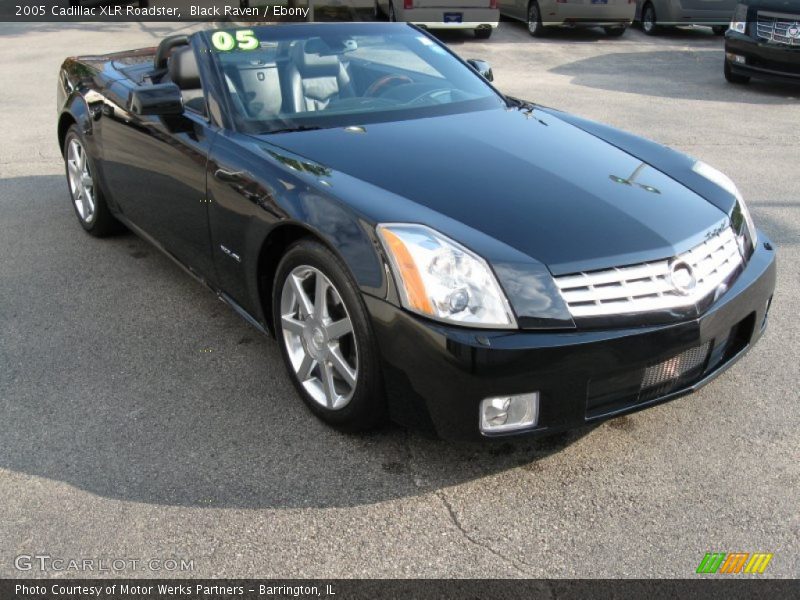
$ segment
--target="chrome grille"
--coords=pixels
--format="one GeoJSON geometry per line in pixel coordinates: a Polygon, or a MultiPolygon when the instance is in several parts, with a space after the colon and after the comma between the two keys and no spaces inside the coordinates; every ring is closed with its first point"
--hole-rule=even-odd
{"type": "Polygon", "coordinates": [[[784,15],[766,12],[759,12],[757,18],[756,30],[759,38],[777,43],[795,46],[800,46],[800,16],[784,15]]]}
{"type": "Polygon", "coordinates": [[[743,263],[734,232],[729,226],[725,229],[688,251],[674,258],[635,265],[567,275],[556,277],[555,281],[573,317],[591,317],[635,313],[684,307],[692,305],[716,290],[743,263]],[[690,265],[695,277],[695,285],[691,290],[682,292],[673,284],[671,274],[672,264],[680,261],[690,265]]]}

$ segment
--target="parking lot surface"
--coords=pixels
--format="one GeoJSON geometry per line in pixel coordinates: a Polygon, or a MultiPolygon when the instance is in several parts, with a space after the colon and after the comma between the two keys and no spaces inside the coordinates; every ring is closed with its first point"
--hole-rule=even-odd
{"type": "Polygon", "coordinates": [[[745,195],[755,219],[779,249],[779,280],[767,334],[739,364],[697,394],[603,425],[542,441],[463,445],[427,439],[396,427],[357,437],[336,433],[312,417],[297,397],[283,369],[276,343],[261,335],[144,241],[130,234],[100,241],[82,233],[70,204],[55,135],[56,70],[64,56],[155,45],[163,35],[197,27],[177,24],[0,24],[0,256],[0,577],[54,575],[14,569],[15,556],[41,554],[66,558],[193,560],[193,570],[181,573],[127,568],[119,573],[130,576],[483,577],[691,577],[705,552],[773,552],[767,576],[796,577],[800,571],[800,368],[800,171],[800,88],[759,83],[737,88],[723,81],[723,41],[702,28],[678,30],[653,39],[634,29],[614,40],[597,31],[559,31],[542,40],[531,40],[522,24],[505,22],[486,43],[456,32],[442,37],[464,58],[484,58],[493,64],[496,85],[507,93],[612,124],[688,152],[732,175],[745,195]]]}

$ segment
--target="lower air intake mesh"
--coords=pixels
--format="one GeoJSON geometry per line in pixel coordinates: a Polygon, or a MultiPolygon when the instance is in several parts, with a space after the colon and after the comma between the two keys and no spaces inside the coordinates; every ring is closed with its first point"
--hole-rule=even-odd
{"type": "Polygon", "coordinates": [[[678,382],[687,378],[702,369],[709,354],[710,341],[702,345],[685,351],[660,363],[646,368],[641,382],[641,392],[649,397],[654,397],[667,392],[678,382]]]}

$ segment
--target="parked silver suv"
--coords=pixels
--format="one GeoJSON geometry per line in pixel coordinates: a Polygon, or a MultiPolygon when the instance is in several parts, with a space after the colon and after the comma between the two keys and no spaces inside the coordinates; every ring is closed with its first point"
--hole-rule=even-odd
{"type": "Polygon", "coordinates": [[[637,0],[637,20],[641,22],[642,29],[646,35],[655,35],[661,27],[681,25],[697,24],[710,26],[716,35],[723,35],[727,29],[738,0],[637,0]]]}
{"type": "Polygon", "coordinates": [[[603,27],[608,35],[621,36],[633,20],[636,8],[633,0],[498,0],[498,5],[501,14],[526,22],[531,35],[537,37],[543,36],[552,27],[589,27],[598,26],[603,27]]]}

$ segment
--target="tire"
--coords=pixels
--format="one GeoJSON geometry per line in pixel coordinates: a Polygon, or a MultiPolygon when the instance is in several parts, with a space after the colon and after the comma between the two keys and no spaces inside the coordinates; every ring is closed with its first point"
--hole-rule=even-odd
{"type": "Polygon", "coordinates": [[[641,17],[641,21],[642,31],[647,35],[655,35],[658,33],[659,29],[656,12],[652,3],[648,2],[643,6],[641,17]]]}
{"type": "Polygon", "coordinates": [[[528,10],[527,25],[529,34],[534,37],[544,37],[546,34],[546,27],[542,24],[541,11],[537,1],[533,0],[529,5],[528,10]]]}
{"type": "Polygon", "coordinates": [[[65,138],[63,152],[68,189],[76,215],[82,227],[90,234],[97,237],[105,237],[123,229],[122,225],[115,219],[108,207],[97,180],[94,162],[91,156],[86,149],[86,143],[77,126],[73,124],[68,130],[65,138]]]}
{"type": "Polygon", "coordinates": [[[273,321],[276,335],[289,376],[304,402],[317,417],[339,430],[352,432],[370,429],[384,422],[387,414],[377,344],[366,309],[356,284],[346,267],[328,248],[309,238],[294,243],[283,256],[276,271],[273,288],[273,321]],[[317,292],[320,278],[329,285],[323,295],[326,309],[322,311],[317,292]],[[299,290],[306,295],[303,303],[298,296],[299,290]]]}
{"type": "Polygon", "coordinates": [[[626,31],[628,27],[623,26],[619,27],[604,27],[604,30],[607,36],[612,37],[621,37],[626,31]]]}
{"type": "Polygon", "coordinates": [[[490,38],[493,32],[493,28],[482,28],[480,29],[476,29],[474,32],[476,39],[480,39],[484,40],[490,38]]]}
{"type": "Polygon", "coordinates": [[[728,28],[727,26],[723,25],[719,25],[717,26],[713,26],[712,29],[714,35],[719,36],[723,36],[726,32],[728,28]]]}
{"type": "Polygon", "coordinates": [[[724,74],[725,78],[729,83],[736,84],[746,84],[750,82],[751,78],[747,76],[736,74],[732,72],[729,62],[725,59],[724,66],[724,74]]]}

